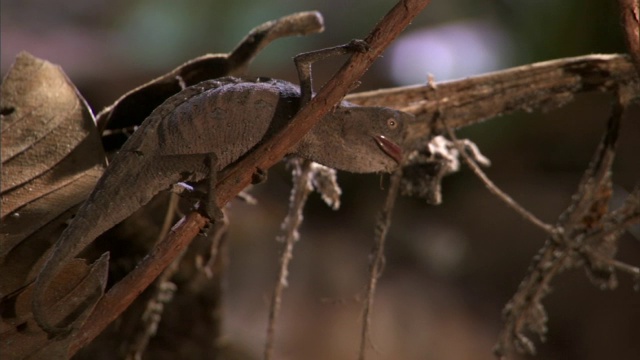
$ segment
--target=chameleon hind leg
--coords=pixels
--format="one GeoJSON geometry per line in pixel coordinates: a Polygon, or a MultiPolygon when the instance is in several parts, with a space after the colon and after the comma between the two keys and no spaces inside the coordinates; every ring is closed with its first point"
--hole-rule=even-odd
{"type": "Polygon", "coordinates": [[[218,161],[217,156],[213,153],[205,155],[205,164],[208,171],[208,175],[206,179],[206,184],[207,186],[205,198],[201,202],[201,208],[205,216],[206,216],[213,221],[218,222],[224,220],[224,214],[223,212],[217,203],[217,193],[216,189],[217,177],[217,169],[218,161]]]}
{"type": "Polygon", "coordinates": [[[180,168],[178,177],[169,190],[181,196],[198,201],[197,209],[202,215],[213,221],[219,221],[223,219],[224,215],[217,203],[217,196],[216,185],[218,176],[218,161],[217,156],[213,153],[208,154],[192,155],[183,156],[183,155],[165,157],[161,162],[165,166],[157,171],[168,173],[180,168]]]}

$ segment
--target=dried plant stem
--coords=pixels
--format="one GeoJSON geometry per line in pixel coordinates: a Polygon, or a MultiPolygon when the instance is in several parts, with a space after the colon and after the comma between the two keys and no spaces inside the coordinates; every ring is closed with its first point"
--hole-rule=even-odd
{"type": "Polygon", "coordinates": [[[371,254],[372,258],[370,265],[370,275],[365,303],[362,312],[362,318],[363,322],[361,330],[360,346],[359,351],[359,359],[364,360],[366,356],[366,352],[367,344],[371,344],[370,337],[371,314],[372,312],[374,298],[378,280],[382,273],[385,261],[384,250],[386,239],[391,223],[391,218],[393,213],[393,209],[399,190],[402,177],[402,167],[395,171],[391,177],[390,185],[383,209],[380,213],[376,224],[374,243],[371,254]]]}
{"type": "Polygon", "coordinates": [[[619,222],[610,225],[605,229],[592,234],[585,235],[584,241],[588,242],[592,242],[597,240],[609,236],[614,236],[619,233],[624,231],[634,225],[640,224],[640,214],[636,214],[636,215],[626,218],[619,222]]]}
{"type": "Polygon", "coordinates": [[[503,311],[506,325],[499,337],[499,341],[493,351],[501,360],[505,358],[510,349],[514,347],[520,352],[535,355],[535,345],[524,333],[527,329],[542,337],[546,332],[547,313],[541,303],[542,300],[550,290],[550,283],[557,275],[571,265],[571,258],[575,254],[572,250],[561,247],[556,241],[548,240],[535,258],[529,272],[520,285],[518,289],[503,311]]]}
{"type": "Polygon", "coordinates": [[[223,297],[225,290],[224,284],[226,275],[228,252],[227,240],[226,236],[229,226],[229,221],[227,216],[225,216],[223,222],[216,222],[208,236],[210,240],[210,258],[202,272],[211,283],[211,289],[207,291],[209,294],[206,301],[206,305],[208,309],[210,325],[211,330],[209,334],[213,349],[216,358],[222,357],[223,349],[225,345],[225,341],[223,328],[224,320],[224,299],[223,297]]]}
{"type": "MultiPolygon", "coordinates": [[[[174,274],[178,271],[180,262],[184,256],[184,249],[179,256],[170,264],[158,278],[155,282],[155,286],[154,293],[148,301],[145,309],[140,318],[141,326],[141,331],[137,332],[129,343],[126,359],[135,360],[140,360],[150,340],[156,333],[158,325],[161,320],[165,305],[173,299],[173,295],[176,290],[175,284],[170,281],[174,274]]],[[[170,196],[162,226],[158,238],[159,241],[166,237],[174,221],[175,216],[179,199],[178,195],[172,192],[170,196]]]]}
{"type": "Polygon", "coordinates": [[[277,317],[281,306],[282,296],[284,289],[288,284],[288,267],[293,255],[293,248],[295,243],[299,238],[299,228],[303,220],[303,210],[307,200],[308,196],[312,190],[312,186],[310,185],[311,167],[312,162],[308,160],[303,160],[302,163],[296,162],[294,172],[293,170],[294,178],[288,213],[282,225],[284,236],[278,240],[283,240],[283,249],[280,260],[280,265],[278,279],[273,294],[269,314],[267,329],[267,334],[264,352],[264,359],[268,360],[272,358],[275,344],[275,330],[277,317]]]}
{"type": "Polygon", "coordinates": [[[617,260],[605,255],[593,251],[589,253],[589,255],[596,258],[601,261],[611,266],[616,269],[627,273],[637,279],[640,279],[640,268],[635,266],[630,265],[617,260]]]}
{"type": "Polygon", "coordinates": [[[176,217],[179,198],[178,194],[171,192],[170,195],[169,202],[167,205],[167,209],[165,214],[165,218],[163,220],[163,224],[159,233],[158,242],[165,238],[169,232],[173,224],[176,217]]]}
{"type": "Polygon", "coordinates": [[[613,258],[617,249],[617,241],[622,232],[621,224],[628,224],[627,220],[633,220],[638,211],[637,189],[632,192],[621,208],[613,212],[608,213],[608,205],[612,191],[611,186],[611,170],[615,155],[615,148],[624,111],[628,104],[629,98],[626,88],[621,87],[616,93],[618,101],[614,102],[605,133],[592,160],[585,171],[569,206],[559,217],[558,226],[562,231],[550,236],[533,261],[528,273],[515,294],[505,308],[504,315],[506,324],[495,350],[498,356],[503,357],[512,349],[531,354],[535,352],[534,343],[526,335],[527,331],[533,332],[543,339],[547,331],[547,315],[541,300],[549,293],[551,281],[562,271],[580,266],[584,267],[591,281],[602,288],[614,288],[617,284],[615,270],[624,271],[639,279],[640,269],[623,263],[613,258]]]}
{"type": "Polygon", "coordinates": [[[221,252],[223,244],[223,239],[229,227],[229,218],[225,215],[222,221],[214,224],[213,232],[210,236],[211,240],[211,244],[209,254],[209,259],[202,269],[208,278],[213,279],[217,272],[218,272],[224,268],[223,264],[217,263],[222,260],[221,252]]]}
{"type": "Polygon", "coordinates": [[[442,120],[442,125],[446,130],[453,143],[465,162],[482,182],[490,192],[504,202],[509,207],[518,213],[526,220],[551,235],[557,234],[560,230],[544,222],[523,207],[507,194],[494,184],[482,170],[468,154],[459,142],[451,128],[442,120]]]}
{"type": "Polygon", "coordinates": [[[164,311],[164,307],[172,301],[174,294],[177,289],[175,284],[170,281],[174,274],[178,271],[180,263],[186,251],[186,248],[165,270],[155,282],[155,286],[154,293],[148,301],[144,311],[141,315],[140,322],[142,326],[141,331],[136,334],[130,343],[126,359],[131,360],[141,360],[144,353],[151,338],[155,336],[164,311]]]}

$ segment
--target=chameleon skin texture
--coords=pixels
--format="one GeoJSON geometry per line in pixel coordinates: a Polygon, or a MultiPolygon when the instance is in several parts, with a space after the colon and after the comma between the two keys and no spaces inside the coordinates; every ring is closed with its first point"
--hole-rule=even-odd
{"type": "MultiPolygon", "coordinates": [[[[240,158],[267,137],[281,129],[296,113],[300,104],[300,91],[298,86],[284,81],[260,78],[252,82],[229,77],[200,83],[184,90],[168,99],[148,117],[124,145],[112,161],[90,195],[54,246],[50,256],[36,279],[33,300],[35,318],[43,329],[52,334],[68,332],[67,328],[59,328],[47,322],[46,311],[40,302],[46,289],[64,263],[68,262],[97,237],[129,216],[161,191],[169,189],[177,182],[200,183],[240,158]]],[[[353,172],[388,172],[397,167],[406,123],[413,120],[412,115],[382,107],[361,107],[344,102],[324,118],[306,135],[292,153],[333,168],[353,172]]]]}

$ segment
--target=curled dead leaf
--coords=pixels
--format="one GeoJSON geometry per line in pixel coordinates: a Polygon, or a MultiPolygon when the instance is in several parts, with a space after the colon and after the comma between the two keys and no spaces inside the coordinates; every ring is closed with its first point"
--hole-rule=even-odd
{"type": "MultiPolygon", "coordinates": [[[[85,199],[104,169],[105,157],[91,111],[72,83],[58,66],[21,52],[2,83],[0,104],[2,137],[1,148],[2,168],[1,175],[0,274],[0,346],[6,358],[64,358],[69,341],[49,339],[33,320],[31,314],[31,284],[47,251],[56,238],[61,225],[71,214],[74,207],[85,199]]],[[[79,315],[79,323],[73,327],[80,326],[102,294],[106,281],[108,258],[103,256],[91,273],[82,259],[69,263],[59,275],[46,300],[52,315],[59,322],[72,314],[79,315]]]]}

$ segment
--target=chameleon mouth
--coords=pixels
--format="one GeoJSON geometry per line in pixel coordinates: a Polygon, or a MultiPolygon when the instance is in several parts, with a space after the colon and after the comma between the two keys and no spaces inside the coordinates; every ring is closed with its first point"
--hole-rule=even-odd
{"type": "Polygon", "coordinates": [[[402,159],[402,148],[394,142],[382,135],[372,136],[380,148],[388,155],[392,158],[399,164],[401,163],[402,159]]]}

